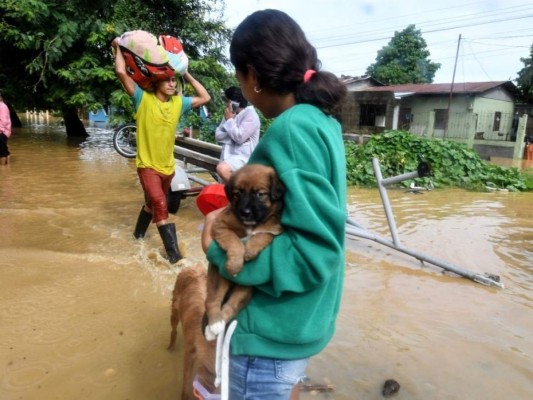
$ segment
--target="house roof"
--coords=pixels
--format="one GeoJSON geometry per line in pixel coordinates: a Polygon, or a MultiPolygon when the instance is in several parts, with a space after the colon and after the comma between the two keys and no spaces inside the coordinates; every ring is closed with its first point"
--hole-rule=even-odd
{"type": "Polygon", "coordinates": [[[372,77],[368,75],[359,76],[355,76],[341,75],[340,80],[340,81],[346,85],[352,84],[353,83],[366,81],[376,85],[383,85],[382,83],[372,77]]]}
{"type": "MultiPolygon", "coordinates": [[[[407,94],[449,94],[451,89],[452,83],[442,83],[440,84],[408,84],[385,86],[377,86],[365,88],[365,91],[384,91],[407,94]]],[[[498,87],[502,86],[512,93],[516,95],[518,91],[515,85],[510,81],[493,81],[489,82],[478,82],[454,83],[453,88],[453,94],[474,94],[483,93],[498,87]]]]}

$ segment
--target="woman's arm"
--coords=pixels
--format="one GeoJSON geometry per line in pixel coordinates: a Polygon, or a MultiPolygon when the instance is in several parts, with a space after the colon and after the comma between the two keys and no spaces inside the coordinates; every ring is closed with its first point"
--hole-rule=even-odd
{"type": "Polygon", "coordinates": [[[245,268],[235,277],[229,276],[224,267],[226,260],[226,253],[214,242],[209,246],[207,257],[211,263],[217,266],[224,277],[245,286],[254,286],[263,291],[275,296],[284,291],[302,292],[326,282],[343,265],[344,253],[346,210],[346,169],[342,137],[336,122],[333,127],[328,119],[315,115],[301,115],[297,121],[290,112],[281,122],[278,118],[254,151],[250,162],[270,165],[275,169],[286,188],[284,198],[285,206],[281,221],[285,232],[276,237],[270,245],[261,251],[257,258],[246,263],[245,268]]]}
{"type": "Polygon", "coordinates": [[[282,175],[283,183],[289,188],[285,194],[286,209],[281,221],[285,231],[274,239],[272,243],[260,252],[256,259],[249,261],[237,276],[230,276],[224,267],[227,259],[225,251],[215,242],[210,243],[206,254],[209,261],[217,266],[222,276],[241,285],[255,286],[275,297],[284,291],[303,292],[320,285],[329,279],[343,263],[344,254],[345,208],[337,206],[339,202],[338,196],[325,177],[315,174],[311,174],[295,169],[282,175]]]}
{"type": "Polygon", "coordinates": [[[245,143],[249,138],[259,131],[260,127],[260,122],[259,117],[255,111],[252,108],[241,111],[242,117],[239,118],[240,113],[236,118],[226,120],[224,126],[230,138],[238,145],[245,143]]]}
{"type": "Polygon", "coordinates": [[[215,131],[215,140],[220,143],[222,142],[227,143],[231,142],[229,137],[228,139],[228,134],[225,128],[225,124],[226,120],[225,121],[224,117],[217,127],[215,131]]]}

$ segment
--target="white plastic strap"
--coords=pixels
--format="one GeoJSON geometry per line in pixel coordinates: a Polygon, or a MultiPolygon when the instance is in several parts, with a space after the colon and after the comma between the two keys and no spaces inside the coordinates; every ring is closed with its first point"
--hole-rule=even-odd
{"type": "Polygon", "coordinates": [[[217,388],[220,386],[222,378],[222,367],[223,357],[222,353],[223,351],[224,333],[220,333],[222,334],[217,335],[216,353],[215,364],[215,369],[216,375],[214,384],[217,388]]]}
{"type": "MultiPolygon", "coordinates": [[[[235,329],[237,325],[237,321],[233,320],[230,324],[226,331],[224,335],[219,335],[224,337],[222,351],[221,379],[222,386],[221,387],[221,400],[229,400],[229,366],[230,354],[229,356],[231,338],[235,329]]],[[[218,348],[218,341],[217,346],[218,348]]]]}

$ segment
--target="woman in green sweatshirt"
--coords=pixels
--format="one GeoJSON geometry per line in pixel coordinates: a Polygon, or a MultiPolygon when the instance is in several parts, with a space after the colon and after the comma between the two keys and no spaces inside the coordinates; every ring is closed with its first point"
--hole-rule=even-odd
{"type": "Polygon", "coordinates": [[[335,118],[347,90],[334,74],[321,71],[316,52],[297,23],[285,13],[275,10],[263,10],[251,14],[237,28],[231,40],[230,55],[243,95],[268,118],[276,118],[250,157],[249,162],[273,166],[286,188],[282,221],[284,231],[256,259],[246,263],[241,273],[234,277],[228,275],[224,268],[226,253],[213,240],[207,251],[207,258],[227,278],[239,284],[255,287],[253,299],[237,316],[238,324],[231,341],[230,376],[230,399],[289,399],[292,389],[304,375],[308,359],[323,350],[333,336],[342,293],[344,272],[346,204],[346,176],[345,157],[341,126],[335,118]]]}

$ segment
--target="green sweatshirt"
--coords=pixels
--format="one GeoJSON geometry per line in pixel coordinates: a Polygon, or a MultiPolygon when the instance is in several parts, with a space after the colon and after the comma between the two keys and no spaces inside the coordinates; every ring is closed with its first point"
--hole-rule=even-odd
{"type": "Polygon", "coordinates": [[[301,104],[292,107],[277,117],[254,151],[249,162],[273,166],[286,188],[282,221],[284,230],[256,259],[246,263],[241,273],[234,277],[229,277],[224,268],[226,253],[213,241],[208,250],[207,259],[219,268],[223,276],[239,284],[255,287],[253,299],[237,316],[238,324],[231,341],[232,354],[284,359],[296,359],[309,357],[318,353],[324,348],[333,336],[343,287],[345,244],[346,202],[346,171],[344,146],[340,124],[335,119],[326,115],[313,105],[301,104]]]}

